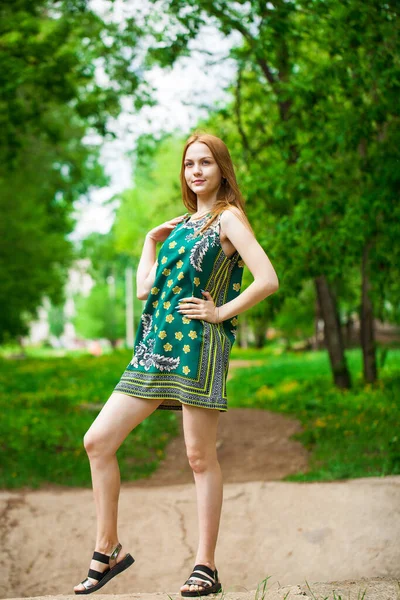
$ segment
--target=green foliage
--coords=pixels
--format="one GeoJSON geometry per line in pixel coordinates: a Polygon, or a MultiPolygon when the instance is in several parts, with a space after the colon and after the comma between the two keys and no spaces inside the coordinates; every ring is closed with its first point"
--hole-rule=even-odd
{"type": "Polygon", "coordinates": [[[66,319],[64,312],[64,306],[53,306],[52,304],[48,312],[48,319],[50,331],[51,334],[58,338],[61,336],[64,330],[66,319]]]}
{"type": "Polygon", "coordinates": [[[64,146],[64,158],[70,166],[55,163],[57,155],[47,142],[43,142],[33,150],[34,140],[20,151],[18,161],[19,168],[6,174],[0,169],[0,208],[2,215],[0,226],[0,275],[2,282],[0,294],[0,340],[4,340],[6,333],[13,337],[26,332],[26,324],[46,295],[57,305],[63,300],[63,283],[74,256],[72,245],[66,237],[73,227],[71,214],[73,202],[85,188],[94,183],[103,184],[106,180],[101,174],[94,152],[70,140],[68,136],[83,135],[83,129],[66,126],[64,144],[59,142],[59,149],[64,146]]]}
{"type": "Polygon", "coordinates": [[[76,310],[77,314],[74,319],[74,323],[77,333],[84,338],[107,338],[113,345],[120,338],[124,338],[125,332],[124,289],[122,285],[115,286],[115,290],[113,289],[115,284],[111,283],[95,284],[88,297],[78,297],[76,303],[76,310]]]}
{"type": "MultiPolygon", "coordinates": [[[[138,92],[139,80],[138,72],[132,66],[136,46],[142,34],[139,24],[130,18],[120,25],[103,20],[88,7],[88,3],[80,0],[62,0],[55,5],[51,0],[19,0],[8,5],[2,3],[0,36],[1,42],[0,66],[3,108],[0,124],[2,150],[11,161],[30,134],[53,143],[63,138],[61,124],[54,126],[49,116],[54,108],[67,105],[75,116],[102,135],[108,131],[107,121],[110,115],[118,116],[122,94],[135,94],[137,101],[144,101],[146,95],[138,92]],[[99,83],[95,76],[95,61],[101,64],[108,78],[99,83]]],[[[110,0],[108,7],[113,6],[110,0]]]]}
{"type": "MultiPolygon", "coordinates": [[[[135,267],[135,259],[130,258],[126,252],[118,251],[114,227],[108,234],[91,233],[79,246],[79,256],[90,260],[89,272],[96,283],[89,296],[76,296],[76,315],[74,321],[78,333],[85,338],[103,337],[109,339],[113,345],[117,339],[125,337],[126,280],[126,267],[130,266],[135,267]]],[[[134,312],[136,324],[138,325],[143,304],[134,293],[134,312]]]]}
{"type": "Polygon", "coordinates": [[[48,296],[56,306],[63,301],[63,287],[68,269],[74,257],[71,243],[66,237],[74,228],[73,203],[92,187],[105,185],[108,181],[98,160],[99,147],[87,141],[96,139],[93,134],[109,135],[109,119],[118,115],[123,95],[130,94],[137,109],[150,99],[139,77],[134,61],[137,43],[143,34],[139,24],[128,18],[122,25],[103,20],[89,8],[87,2],[80,0],[65,0],[55,3],[50,0],[19,0],[11,3],[2,3],[0,25],[0,158],[0,276],[2,283],[0,294],[0,342],[26,334],[29,320],[35,316],[44,296],[48,296]],[[100,66],[104,73],[101,83],[95,68],[100,66]]]}
{"type": "MultiPolygon", "coordinates": [[[[128,352],[117,352],[110,355],[96,358],[90,356],[44,360],[32,359],[17,361],[0,360],[0,409],[2,416],[0,423],[0,488],[17,488],[23,486],[38,487],[43,484],[52,483],[63,485],[90,487],[89,463],[83,445],[83,437],[103,404],[107,399],[131,357],[128,352]]],[[[122,481],[129,481],[148,476],[156,469],[160,459],[164,456],[164,449],[167,443],[177,432],[176,415],[170,412],[156,411],[130,434],[118,451],[122,481]]]]}
{"type": "MultiPolygon", "coordinates": [[[[330,376],[327,352],[318,352],[295,354],[287,353],[280,355],[278,349],[276,355],[270,350],[263,365],[243,370],[239,368],[227,385],[231,406],[267,409],[298,418],[302,425],[302,432],[294,437],[303,443],[311,452],[310,468],[307,472],[294,475],[286,478],[295,481],[319,481],[368,476],[381,476],[400,473],[400,447],[397,424],[400,420],[400,407],[397,401],[400,387],[400,373],[398,369],[400,350],[389,351],[380,380],[374,384],[363,385],[361,378],[361,356],[358,349],[346,352],[353,379],[357,382],[352,390],[340,390],[334,387],[330,376]]],[[[246,353],[237,350],[235,357],[246,357],[246,353]]]]}
{"type": "Polygon", "coordinates": [[[136,163],[135,168],[134,189],[126,190],[121,196],[121,203],[116,215],[114,228],[118,250],[139,259],[141,254],[145,235],[151,228],[186,211],[182,203],[181,198],[179,175],[183,145],[183,140],[173,135],[165,135],[159,140],[149,140],[148,136],[141,137],[138,142],[136,163]]]}
{"type": "Polygon", "coordinates": [[[303,340],[309,338],[314,334],[315,320],[315,293],[310,281],[305,284],[297,298],[287,296],[273,323],[287,340],[303,340]]]}

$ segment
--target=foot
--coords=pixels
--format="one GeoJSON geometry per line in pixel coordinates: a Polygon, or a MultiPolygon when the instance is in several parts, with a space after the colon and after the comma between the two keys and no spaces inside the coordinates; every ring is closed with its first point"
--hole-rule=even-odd
{"type": "MultiPolygon", "coordinates": [[[[92,559],[90,564],[90,568],[101,573],[109,569],[108,565],[99,561],[92,559]]],[[[109,555],[111,555],[112,550],[115,548],[116,544],[114,544],[108,547],[100,547],[96,546],[95,551],[97,551],[109,555]]],[[[117,564],[124,559],[127,553],[125,553],[121,550],[118,555],[116,562],[117,564]]],[[[85,589],[82,583],[80,583],[74,587],[74,591],[81,591],[85,589]]],[[[87,578],[95,585],[99,581],[91,577],[87,578]]]]}
{"type": "Polygon", "coordinates": [[[207,594],[209,589],[217,587],[218,577],[215,577],[215,565],[209,562],[203,563],[197,563],[192,573],[187,581],[180,589],[181,592],[193,592],[199,595],[203,595],[207,594]],[[207,572],[203,569],[197,569],[196,567],[202,567],[204,566],[212,571],[207,572]]]}

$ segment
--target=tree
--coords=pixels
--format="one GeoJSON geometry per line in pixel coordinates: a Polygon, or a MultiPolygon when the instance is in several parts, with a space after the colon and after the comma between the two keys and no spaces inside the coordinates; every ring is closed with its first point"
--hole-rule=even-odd
{"type": "Polygon", "coordinates": [[[124,288],[119,281],[117,286],[115,280],[109,278],[108,283],[99,283],[94,286],[87,298],[80,297],[76,299],[76,315],[73,321],[78,334],[86,338],[105,338],[109,340],[114,348],[117,341],[125,336],[124,288]]]}
{"type": "MultiPolygon", "coordinates": [[[[394,208],[398,178],[384,169],[388,160],[392,166],[399,157],[397,100],[399,83],[397,58],[399,44],[397,10],[395,3],[368,3],[352,0],[339,4],[333,0],[297,0],[288,2],[278,0],[265,4],[251,1],[245,4],[203,1],[192,3],[166,0],[154,3],[170,16],[170,26],[157,47],[151,48],[150,59],[164,65],[171,65],[179,56],[188,52],[188,41],[195,38],[205,22],[212,22],[225,36],[235,31],[241,34],[241,42],[230,52],[237,64],[237,79],[232,87],[233,105],[220,111],[217,117],[209,121],[228,143],[238,164],[252,219],[269,228],[268,245],[278,258],[282,294],[297,294],[306,280],[313,277],[325,322],[325,334],[335,382],[343,388],[351,384],[344,351],[337,293],[341,280],[357,265],[363,268],[363,293],[360,297],[362,309],[369,317],[361,319],[364,334],[365,378],[373,381],[375,354],[371,332],[373,295],[373,269],[367,267],[381,231],[392,226],[385,218],[394,208]],[[377,197],[378,187],[374,172],[383,172],[387,175],[384,180],[385,191],[377,197]],[[371,292],[365,278],[371,279],[371,292]],[[362,154],[368,146],[367,158],[362,154]]],[[[381,268],[390,281],[396,278],[392,258],[384,253],[382,244],[379,253],[381,268]]],[[[394,255],[398,256],[398,242],[393,239],[394,255]]]]}
{"type": "Polygon", "coordinates": [[[104,185],[107,181],[98,159],[98,144],[88,143],[89,137],[113,135],[108,121],[119,114],[122,97],[130,95],[134,109],[150,101],[134,63],[137,42],[142,34],[138,23],[128,20],[121,26],[111,21],[105,22],[89,8],[85,0],[17,0],[11,3],[1,3],[0,48],[0,210],[2,215],[0,229],[0,342],[27,333],[29,319],[34,318],[44,296],[48,296],[55,305],[61,303],[63,286],[74,252],[67,236],[74,228],[73,203],[92,187],[104,185]],[[103,83],[98,83],[96,67],[104,71],[103,83]]]}

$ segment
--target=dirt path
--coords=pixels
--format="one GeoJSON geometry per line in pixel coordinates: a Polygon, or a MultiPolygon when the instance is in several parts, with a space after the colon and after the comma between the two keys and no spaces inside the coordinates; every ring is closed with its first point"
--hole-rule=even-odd
{"type": "MultiPolygon", "coordinates": [[[[384,577],[389,580],[400,577],[400,477],[386,477],[327,483],[258,482],[228,483],[224,489],[224,504],[216,560],[224,590],[232,594],[232,600],[239,599],[238,593],[254,590],[263,579],[270,576],[268,589],[277,590],[278,585],[304,588],[306,580],[310,583],[351,580],[356,583],[350,588],[357,591],[361,578],[384,577]]],[[[71,595],[73,585],[85,577],[92,552],[95,535],[95,511],[91,490],[59,490],[24,493],[0,492],[0,559],[1,563],[0,598],[71,595]]],[[[119,527],[121,544],[135,557],[135,565],[107,585],[107,594],[131,594],[159,592],[176,594],[193,566],[197,541],[197,513],[194,484],[184,484],[177,486],[122,488],[119,505],[120,510],[119,527]]],[[[366,598],[396,600],[396,596],[377,596],[366,598]]],[[[313,596],[297,593],[299,600],[313,596]]],[[[361,600],[355,595],[349,600],[361,600]]]]}
{"type": "MultiPolygon", "coordinates": [[[[274,585],[272,589],[267,589],[265,596],[259,594],[259,598],[265,600],[396,600],[400,599],[399,588],[399,582],[394,579],[372,578],[358,581],[350,580],[339,582],[302,584],[293,586],[284,586],[274,585]]],[[[182,600],[181,595],[174,593],[137,593],[135,594],[126,594],[112,595],[113,600],[182,600]]],[[[224,600],[255,600],[256,591],[249,592],[228,592],[223,595],[224,600]]],[[[72,595],[58,596],[38,596],[27,600],[48,600],[55,598],[59,598],[63,600],[76,600],[77,596],[72,595]]],[[[110,600],[111,596],[96,593],[95,600],[110,600]]],[[[221,600],[221,595],[211,596],[214,600],[221,600]]]]}

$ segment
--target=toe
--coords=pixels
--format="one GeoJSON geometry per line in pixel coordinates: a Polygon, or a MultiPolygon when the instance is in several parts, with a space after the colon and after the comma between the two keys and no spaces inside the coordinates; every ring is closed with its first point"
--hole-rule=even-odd
{"type": "Polygon", "coordinates": [[[189,584],[184,584],[181,588],[180,592],[181,591],[189,591],[194,592],[192,591],[197,591],[199,590],[199,586],[194,584],[188,585],[189,584]]]}
{"type": "MultiPolygon", "coordinates": [[[[74,591],[82,591],[86,589],[86,587],[81,583],[74,587],[74,591]]],[[[94,585],[95,585],[99,582],[93,578],[88,578],[89,581],[94,585]]]]}

